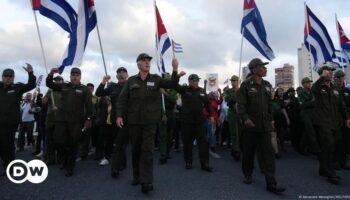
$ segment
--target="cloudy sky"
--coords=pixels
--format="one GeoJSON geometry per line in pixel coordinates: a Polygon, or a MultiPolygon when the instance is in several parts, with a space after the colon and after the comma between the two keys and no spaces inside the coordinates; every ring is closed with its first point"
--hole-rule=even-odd
{"type": "MultiPolygon", "coordinates": [[[[178,55],[181,70],[187,71],[187,75],[196,73],[203,77],[208,73],[218,73],[220,85],[233,74],[238,74],[241,41],[240,26],[243,13],[243,0],[157,0],[157,4],[170,37],[183,45],[184,53],[178,55]]],[[[154,5],[152,0],[95,0],[95,6],[108,72],[115,79],[115,71],[117,67],[122,66],[126,67],[130,75],[137,74],[135,59],[139,53],[144,52],[155,56],[155,26],[154,5]]],[[[16,69],[16,82],[27,82],[27,76],[22,67],[26,61],[33,64],[36,75],[45,74],[45,71],[33,14],[30,4],[30,0],[1,0],[2,11],[0,21],[0,70],[10,67],[16,69]]],[[[283,66],[284,62],[294,65],[297,72],[297,49],[303,41],[303,30],[305,18],[304,11],[304,0],[255,0],[263,19],[267,34],[268,41],[275,54],[276,58],[270,63],[267,78],[274,86],[274,68],[283,66]]],[[[337,12],[338,18],[346,33],[350,36],[350,0],[307,0],[306,2],[311,9],[326,26],[333,40],[335,47],[339,49],[339,45],[334,16],[337,12]]],[[[61,63],[62,57],[68,42],[68,35],[53,22],[37,13],[38,19],[49,67],[50,68],[61,63]]],[[[82,83],[92,82],[96,85],[100,82],[104,74],[103,64],[96,29],[90,35],[89,40],[81,68],[83,72],[82,83]]],[[[244,39],[242,63],[244,67],[253,57],[265,58],[244,39]]],[[[167,71],[171,70],[171,62],[172,54],[169,49],[165,56],[167,71]]],[[[73,7],[77,9],[78,0],[67,0],[73,7]]],[[[155,59],[152,63],[152,72],[158,74],[155,59]]],[[[68,80],[70,69],[66,69],[63,75],[68,80]]],[[[188,80],[186,76],[182,81],[188,80]]]]}

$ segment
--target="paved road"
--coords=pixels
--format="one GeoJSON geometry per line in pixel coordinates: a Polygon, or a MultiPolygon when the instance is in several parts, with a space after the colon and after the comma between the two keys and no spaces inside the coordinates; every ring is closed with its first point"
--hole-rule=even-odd
{"type": "MultiPolygon", "coordinates": [[[[131,178],[130,161],[128,164],[128,169],[122,172],[118,179],[112,179],[110,176],[110,166],[98,166],[98,162],[90,158],[86,161],[82,161],[77,164],[74,177],[66,178],[61,170],[56,166],[49,166],[49,175],[46,181],[38,185],[32,184],[27,182],[23,184],[17,185],[12,183],[5,177],[0,177],[0,199],[38,200],[45,199],[53,200],[58,199],[80,199],[84,200],[91,199],[95,200],[112,199],[201,199],[298,199],[300,195],[309,196],[329,195],[327,196],[346,195],[350,200],[350,171],[339,171],[339,175],[343,178],[339,186],[332,185],[327,182],[317,174],[318,164],[316,158],[311,156],[307,157],[296,154],[289,147],[289,152],[284,155],[282,159],[277,161],[277,177],[279,184],[286,187],[287,191],[284,195],[278,196],[272,194],[265,191],[265,185],[264,178],[256,167],[253,177],[253,185],[246,185],[242,183],[241,163],[236,162],[231,158],[227,149],[218,149],[218,153],[223,157],[220,159],[211,158],[211,164],[214,168],[214,173],[208,173],[201,170],[197,158],[194,162],[194,168],[191,170],[184,169],[182,155],[181,153],[172,153],[172,159],[165,165],[158,165],[158,159],[159,153],[155,152],[154,175],[154,184],[155,190],[146,196],[142,194],[139,186],[130,186],[131,178]]],[[[29,150],[17,154],[17,158],[28,161],[33,159],[29,150]]]]}

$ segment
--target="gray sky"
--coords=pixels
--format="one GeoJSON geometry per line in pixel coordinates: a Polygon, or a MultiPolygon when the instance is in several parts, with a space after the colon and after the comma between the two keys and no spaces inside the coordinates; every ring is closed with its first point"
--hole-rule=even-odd
{"type": "MultiPolygon", "coordinates": [[[[177,56],[180,62],[180,70],[186,71],[188,75],[195,72],[204,79],[206,73],[218,73],[220,85],[232,75],[238,73],[241,40],[240,27],[243,14],[243,0],[158,0],[157,4],[170,38],[183,45],[184,53],[177,56]]],[[[115,71],[118,66],[125,66],[128,70],[130,75],[137,74],[135,59],[139,53],[145,52],[153,56],[155,55],[155,23],[153,0],[96,0],[95,5],[108,72],[115,81],[115,71]]],[[[16,72],[16,82],[27,82],[27,75],[21,66],[26,62],[32,63],[37,76],[45,73],[41,52],[34,19],[29,0],[1,0],[2,12],[0,22],[0,71],[8,67],[14,68],[16,72]]],[[[289,63],[297,69],[297,49],[303,42],[303,31],[305,19],[304,8],[304,0],[255,0],[264,21],[268,41],[275,54],[276,58],[270,63],[267,78],[274,86],[274,68],[283,66],[284,63],[289,63]]],[[[350,37],[350,0],[307,0],[306,2],[311,9],[326,26],[337,49],[339,45],[334,16],[336,12],[339,20],[343,27],[346,34],[350,37]]],[[[62,57],[68,43],[68,35],[53,22],[37,13],[39,23],[49,67],[50,68],[61,63],[62,57]]],[[[96,28],[90,35],[82,66],[82,83],[93,82],[96,86],[101,80],[104,74],[103,64],[99,46],[96,28]]],[[[244,39],[242,65],[244,67],[253,57],[259,57],[266,61],[261,54],[244,39]]],[[[172,54],[170,48],[165,56],[165,60],[167,71],[171,71],[171,62],[172,54]]],[[[152,63],[152,72],[158,74],[155,59],[152,63]]],[[[75,9],[79,0],[68,0],[75,9]]],[[[64,78],[68,81],[69,67],[63,74],[64,78]]],[[[182,82],[188,80],[186,75],[182,82]]]]}

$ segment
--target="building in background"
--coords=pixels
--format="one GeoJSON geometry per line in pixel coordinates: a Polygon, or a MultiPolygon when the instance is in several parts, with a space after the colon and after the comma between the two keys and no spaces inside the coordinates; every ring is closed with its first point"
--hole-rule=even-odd
{"type": "Polygon", "coordinates": [[[301,85],[301,80],[306,77],[308,77],[315,81],[319,78],[319,74],[318,76],[317,72],[313,71],[312,67],[314,62],[312,57],[309,53],[307,49],[303,43],[299,49],[298,47],[298,84],[296,85],[301,85]]]}
{"type": "Polygon", "coordinates": [[[284,66],[280,68],[276,68],[275,71],[275,87],[283,88],[284,90],[285,91],[289,89],[287,88],[294,87],[294,66],[293,66],[289,64],[284,64],[284,66]]]}

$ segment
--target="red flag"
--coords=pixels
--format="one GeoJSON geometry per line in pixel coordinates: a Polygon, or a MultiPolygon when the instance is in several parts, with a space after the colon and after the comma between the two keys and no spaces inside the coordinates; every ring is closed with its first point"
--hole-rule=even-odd
{"type": "Polygon", "coordinates": [[[34,10],[38,10],[40,8],[41,2],[40,0],[32,0],[33,11],[34,10]]]}

